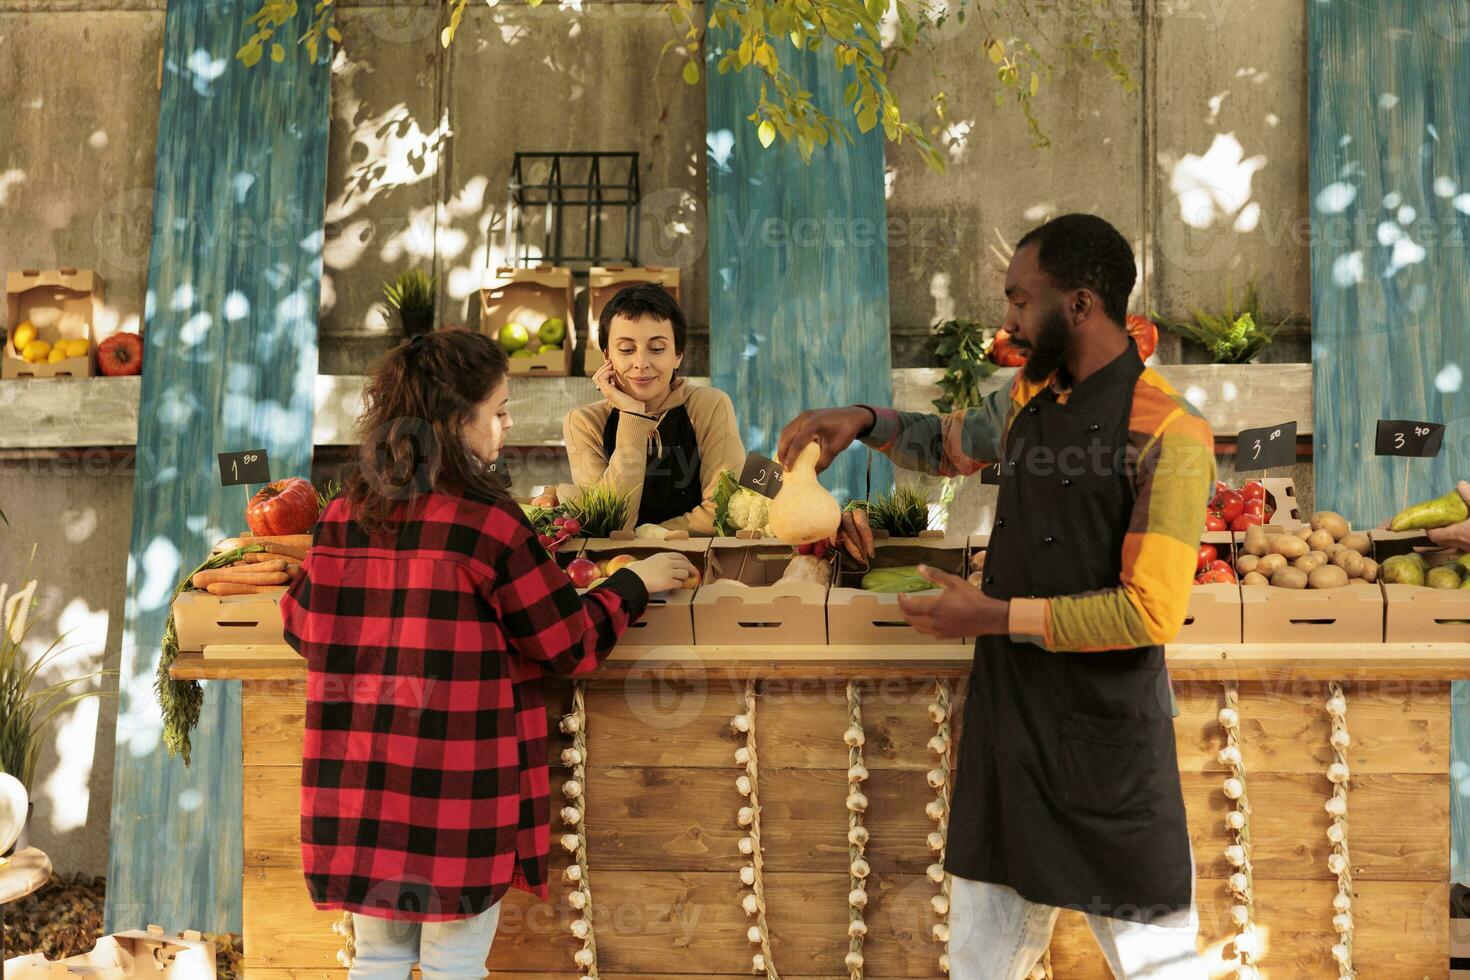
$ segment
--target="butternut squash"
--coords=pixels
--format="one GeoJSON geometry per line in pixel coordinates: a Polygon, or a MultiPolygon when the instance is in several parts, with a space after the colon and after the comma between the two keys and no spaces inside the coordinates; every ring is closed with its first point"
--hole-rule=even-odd
{"type": "Polygon", "coordinates": [[[773,536],[787,544],[798,545],[831,539],[836,535],[841,521],[841,508],[837,501],[817,480],[816,465],[820,457],[820,444],[814,441],[802,450],[793,466],[784,472],[782,487],[770,504],[768,515],[768,526],[773,536]]]}

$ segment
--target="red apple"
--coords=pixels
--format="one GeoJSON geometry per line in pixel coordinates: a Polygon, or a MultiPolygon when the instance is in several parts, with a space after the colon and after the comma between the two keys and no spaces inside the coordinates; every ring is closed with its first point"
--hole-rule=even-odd
{"type": "Polygon", "coordinates": [[[1214,546],[1209,544],[1203,544],[1198,548],[1197,559],[1197,571],[1202,571],[1217,559],[1218,552],[1214,546]]]}
{"type": "Polygon", "coordinates": [[[1236,532],[1244,532],[1251,526],[1264,523],[1260,515],[1241,513],[1231,523],[1230,530],[1236,532]]]}
{"type": "Polygon", "coordinates": [[[105,376],[113,377],[138,375],[142,371],[143,343],[139,334],[128,332],[119,332],[109,337],[99,345],[97,353],[98,370],[105,376]]]}
{"type": "Polygon", "coordinates": [[[595,580],[601,576],[600,570],[595,562],[585,558],[577,557],[568,564],[566,571],[568,576],[578,588],[589,588],[595,580]]]}
{"type": "Polygon", "coordinates": [[[637,560],[634,555],[626,554],[619,554],[608,560],[604,567],[604,574],[611,576],[613,573],[637,560]]]}

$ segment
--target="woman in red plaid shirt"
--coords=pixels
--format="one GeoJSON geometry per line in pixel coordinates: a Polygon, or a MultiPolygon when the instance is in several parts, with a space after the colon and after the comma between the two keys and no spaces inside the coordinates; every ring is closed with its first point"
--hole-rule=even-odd
{"type": "Polygon", "coordinates": [[[350,977],[407,977],[417,961],[425,977],[483,977],[503,895],[513,886],[547,897],[550,804],[542,678],[548,673],[584,675],[604,660],[626,627],[643,612],[649,593],[677,588],[694,570],[685,558],[671,553],[633,563],[581,597],[488,465],[497,458],[509,426],[506,355],[485,336],[453,329],[419,337],[393,350],[367,386],[359,430],[360,454],[339,497],[321,513],[303,572],[281,601],[287,640],[308,662],[301,807],[302,856],[307,886],[316,907],[353,912],[356,952],[350,977]]]}

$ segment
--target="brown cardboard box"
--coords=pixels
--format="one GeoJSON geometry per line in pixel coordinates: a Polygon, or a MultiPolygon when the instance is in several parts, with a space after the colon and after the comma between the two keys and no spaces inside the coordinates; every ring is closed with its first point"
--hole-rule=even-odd
{"type": "Polygon", "coordinates": [[[180,652],[199,652],[212,645],[284,645],[283,625],[279,603],[287,588],[283,585],[254,594],[233,596],[217,596],[201,591],[186,591],[175,599],[172,609],[180,652]]]}
{"type": "Polygon", "coordinates": [[[677,303],[680,299],[680,269],[655,266],[637,267],[613,266],[594,266],[589,270],[588,291],[588,320],[585,336],[584,371],[590,377],[605,360],[600,343],[599,322],[602,309],[617,292],[627,286],[642,282],[658,282],[669,292],[677,303]]]}
{"type": "Polygon", "coordinates": [[[706,645],[825,645],[828,640],[825,605],[832,580],[820,585],[810,582],[779,582],[794,554],[791,546],[772,539],[750,540],[715,538],[708,552],[704,581],[693,600],[695,642],[706,645]]]}
{"type": "Polygon", "coordinates": [[[884,644],[961,646],[971,647],[973,638],[960,641],[935,639],[921,634],[905,621],[896,595],[865,592],[860,587],[862,576],[871,569],[925,564],[962,577],[967,574],[969,538],[961,535],[946,536],[943,532],[932,531],[915,538],[875,538],[876,555],[868,568],[844,556],[839,556],[838,577],[827,598],[828,644],[832,646],[884,644]]]}
{"type": "Polygon", "coordinates": [[[8,335],[0,360],[0,377],[8,379],[92,377],[97,338],[95,332],[102,305],[102,279],[90,270],[63,268],[58,270],[26,270],[8,273],[6,281],[8,335]],[[37,329],[37,338],[53,345],[60,339],[87,339],[89,349],[86,355],[66,358],[56,363],[33,364],[24,360],[12,342],[15,328],[29,320],[37,329]]]}
{"type": "MultiPolygon", "coordinates": [[[[1172,642],[1181,644],[1204,643],[1240,643],[1242,639],[1242,602],[1238,584],[1192,585],[1184,625],[1172,642]]],[[[1202,534],[1202,543],[1216,546],[1219,559],[1234,565],[1233,533],[1228,532],[1206,532],[1202,534]]]]}
{"type": "Polygon", "coordinates": [[[1291,478],[1266,478],[1261,481],[1266,491],[1268,504],[1275,509],[1272,518],[1267,527],[1288,530],[1293,530],[1304,526],[1307,522],[1302,513],[1295,493],[1294,482],[1291,478]]]}
{"type": "Polygon", "coordinates": [[[572,352],[576,344],[576,331],[573,316],[573,283],[570,268],[540,266],[532,269],[499,266],[480,291],[480,332],[497,339],[501,328],[511,322],[521,323],[532,334],[527,350],[540,348],[536,332],[547,318],[559,317],[566,323],[566,336],[560,351],[534,354],[528,357],[510,357],[509,368],[512,375],[568,376],[571,370],[572,352]]]}
{"type": "MultiPolygon", "coordinates": [[[[1382,643],[1384,635],[1384,601],[1382,591],[1374,584],[1359,584],[1331,590],[1299,590],[1261,586],[1241,585],[1243,643],[1382,643]]],[[[1290,532],[1268,525],[1267,534],[1271,538],[1290,532]]],[[[1238,536],[1238,545],[1244,541],[1244,534],[1238,536]]]]}
{"type": "MultiPolygon", "coordinates": [[[[643,646],[691,645],[695,642],[692,608],[698,589],[653,594],[644,616],[630,627],[621,640],[623,644],[643,646]]],[[[667,551],[684,552],[696,568],[703,568],[710,543],[708,538],[675,540],[602,538],[585,540],[580,556],[599,563],[620,554],[627,554],[640,558],[667,551]]]]}
{"type": "MultiPolygon", "coordinates": [[[[1390,642],[1470,642],[1470,589],[1438,589],[1422,586],[1383,582],[1382,587],[1385,598],[1385,641],[1390,642]]],[[[1376,559],[1381,563],[1391,557],[1419,550],[1431,567],[1453,563],[1461,556],[1453,550],[1435,548],[1423,531],[1394,532],[1385,530],[1375,530],[1370,533],[1376,559]]]]}

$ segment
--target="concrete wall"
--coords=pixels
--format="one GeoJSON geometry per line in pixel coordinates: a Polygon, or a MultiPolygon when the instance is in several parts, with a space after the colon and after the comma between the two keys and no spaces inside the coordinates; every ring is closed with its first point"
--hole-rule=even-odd
{"type": "MultiPolygon", "coordinates": [[[[934,175],[907,148],[890,149],[890,256],[894,334],[911,336],[941,317],[996,317],[1002,268],[991,253],[1051,214],[1086,209],[1107,215],[1136,243],[1144,275],[1134,308],[1172,315],[1220,302],[1226,283],[1256,278],[1268,310],[1305,319],[1309,306],[1307,255],[1305,2],[1263,5],[1231,0],[1144,0],[1114,5],[1134,59],[1138,92],[1125,95],[1094,63],[1060,64],[1037,106],[1053,149],[1034,150],[1017,112],[994,107],[990,65],[978,52],[983,30],[974,19],[898,65],[892,78],[913,112],[938,85],[951,95],[946,174],[934,175]]],[[[506,182],[515,149],[636,149],[642,154],[643,258],[683,267],[691,322],[707,324],[704,241],[704,93],[681,82],[677,59],[658,60],[670,30],[656,4],[586,5],[583,10],[471,4],[453,50],[438,48],[439,10],[423,0],[385,4],[338,0],[338,24],[346,39],[335,68],[321,346],[323,371],[357,374],[394,340],[377,304],[381,280],[407,265],[437,270],[445,320],[474,320],[470,300],[482,268],[505,257],[506,182]],[[674,221],[688,232],[659,236],[674,221]]],[[[157,105],[156,62],[165,21],[163,0],[0,0],[0,102],[8,110],[0,153],[0,269],[67,264],[98,268],[107,279],[108,328],[140,322],[145,299],[157,105]]],[[[132,491],[130,466],[109,453],[90,453],[84,463],[16,453],[0,466],[0,505],[11,521],[0,529],[0,581],[18,584],[34,541],[43,600],[39,642],[73,628],[67,672],[116,665],[132,491]]],[[[113,701],[62,718],[44,759],[34,838],[65,872],[104,869],[115,727],[113,701]]],[[[1043,22],[1058,37],[1066,24],[1043,22]]]]}

